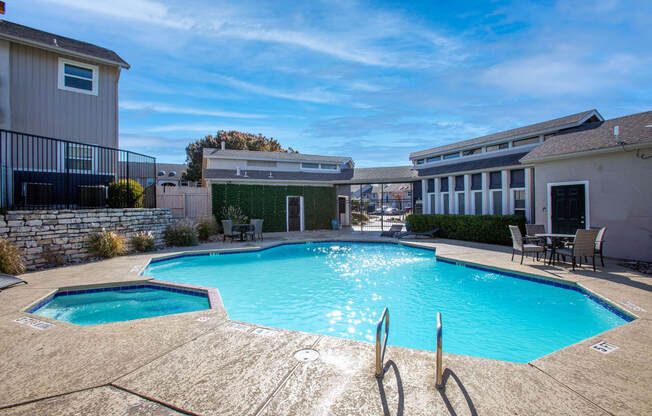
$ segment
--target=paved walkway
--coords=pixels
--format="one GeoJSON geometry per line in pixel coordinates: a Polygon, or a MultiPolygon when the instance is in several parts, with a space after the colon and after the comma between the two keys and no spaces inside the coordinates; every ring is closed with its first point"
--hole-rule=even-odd
{"type": "MultiPolygon", "coordinates": [[[[0,292],[0,414],[17,415],[59,414],[140,415],[193,414],[222,415],[398,415],[503,415],[652,414],[652,280],[608,262],[606,270],[570,272],[566,266],[550,267],[530,259],[523,266],[511,261],[509,248],[439,239],[418,240],[418,244],[435,246],[440,257],[575,282],[638,315],[639,319],[525,364],[520,364],[444,353],[446,388],[442,393],[434,388],[435,360],[433,352],[388,346],[386,373],[381,383],[374,376],[374,345],[367,343],[273,328],[262,331],[256,325],[231,321],[222,310],[211,310],[86,327],[40,318],[56,325],[41,331],[14,322],[26,307],[59,287],[144,279],[137,274],[150,258],[178,252],[171,250],[37,272],[24,275],[29,284],[0,292]],[[319,360],[307,363],[296,362],[293,354],[304,347],[319,351],[319,360]],[[603,340],[620,347],[610,354],[602,354],[588,347],[603,340]]],[[[331,239],[380,240],[377,233],[311,232],[268,235],[263,243],[205,244],[191,250],[208,250],[272,245],[284,240],[331,239]]]]}

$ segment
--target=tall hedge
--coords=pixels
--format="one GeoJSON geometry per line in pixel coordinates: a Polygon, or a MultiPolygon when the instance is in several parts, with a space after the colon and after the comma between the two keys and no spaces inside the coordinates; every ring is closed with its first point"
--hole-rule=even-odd
{"type": "Polygon", "coordinates": [[[331,220],[335,218],[336,200],[335,187],[293,186],[250,185],[233,184],[212,184],[212,211],[217,220],[221,220],[222,207],[228,205],[239,206],[247,217],[264,219],[263,232],[275,232],[286,231],[286,196],[304,196],[304,206],[305,230],[331,229],[331,220]]]}
{"type": "Polygon", "coordinates": [[[524,235],[525,229],[525,218],[517,215],[452,215],[430,214],[412,214],[407,216],[406,221],[409,225],[409,230],[419,232],[428,231],[434,228],[440,228],[437,237],[468,241],[506,245],[512,244],[508,225],[518,225],[524,235]]]}

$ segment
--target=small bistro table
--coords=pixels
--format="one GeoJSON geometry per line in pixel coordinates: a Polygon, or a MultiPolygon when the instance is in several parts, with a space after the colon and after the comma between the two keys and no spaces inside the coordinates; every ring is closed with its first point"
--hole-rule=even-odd
{"type": "Polygon", "coordinates": [[[551,253],[549,261],[549,265],[553,264],[553,259],[556,253],[556,248],[561,245],[562,242],[574,239],[575,235],[573,234],[548,233],[547,233],[538,233],[533,235],[534,237],[543,238],[549,238],[551,241],[551,253]]]}
{"type": "Polygon", "coordinates": [[[235,224],[234,223],[233,228],[238,230],[240,233],[240,241],[245,241],[245,236],[247,232],[254,228],[254,224],[235,224]]]}

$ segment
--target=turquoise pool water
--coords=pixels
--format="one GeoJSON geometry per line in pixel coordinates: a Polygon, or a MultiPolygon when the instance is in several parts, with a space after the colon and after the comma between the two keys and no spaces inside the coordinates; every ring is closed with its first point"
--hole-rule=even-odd
{"type": "Polygon", "coordinates": [[[435,343],[436,312],[443,312],[444,352],[520,362],[527,362],[563,347],[627,322],[624,316],[620,316],[580,291],[518,278],[495,272],[471,268],[436,260],[434,251],[389,244],[365,243],[306,243],[281,246],[258,252],[184,257],[153,263],[145,270],[144,275],[163,280],[218,288],[231,319],[275,327],[374,342],[376,321],[386,305],[391,313],[388,344],[433,351],[435,343]]]}
{"type": "Polygon", "coordinates": [[[187,292],[183,293],[174,292],[167,288],[161,288],[149,285],[138,285],[129,287],[109,288],[57,293],[51,300],[32,310],[34,314],[83,326],[130,320],[207,309],[210,308],[208,297],[204,294],[187,292]]]}

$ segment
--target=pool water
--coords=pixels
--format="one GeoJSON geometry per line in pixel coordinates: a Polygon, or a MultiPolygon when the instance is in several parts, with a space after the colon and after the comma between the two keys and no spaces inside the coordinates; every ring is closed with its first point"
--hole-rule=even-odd
{"type": "Polygon", "coordinates": [[[385,305],[390,311],[389,345],[432,350],[435,346],[436,312],[442,312],[444,352],[519,362],[527,362],[586,338],[627,322],[629,317],[615,313],[578,289],[543,283],[436,260],[434,251],[392,244],[343,243],[313,243],[284,245],[257,252],[182,257],[151,263],[143,275],[163,280],[218,288],[231,319],[268,326],[374,342],[376,323],[385,305]]]}
{"type": "Polygon", "coordinates": [[[203,293],[194,293],[190,292],[178,293],[168,288],[161,288],[150,285],[129,286],[99,290],[83,291],[87,293],[65,292],[57,293],[52,300],[32,312],[37,315],[84,326],[144,318],[201,310],[210,308],[208,297],[203,293]]]}

